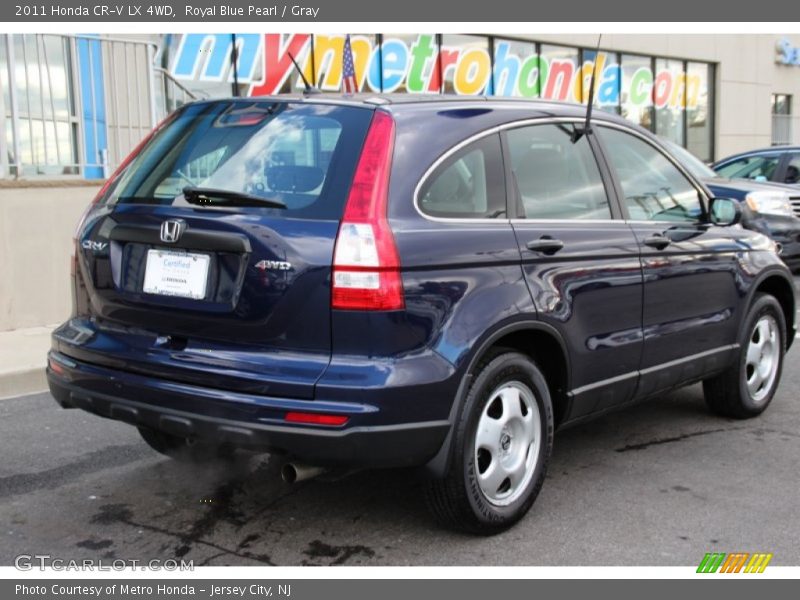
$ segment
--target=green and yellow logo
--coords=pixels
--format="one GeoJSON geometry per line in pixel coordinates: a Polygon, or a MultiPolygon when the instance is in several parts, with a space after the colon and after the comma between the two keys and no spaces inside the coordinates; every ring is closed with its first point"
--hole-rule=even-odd
{"type": "Polygon", "coordinates": [[[698,573],[763,573],[773,556],[773,553],[743,553],[706,553],[704,557],[701,561],[696,571],[698,573]]]}

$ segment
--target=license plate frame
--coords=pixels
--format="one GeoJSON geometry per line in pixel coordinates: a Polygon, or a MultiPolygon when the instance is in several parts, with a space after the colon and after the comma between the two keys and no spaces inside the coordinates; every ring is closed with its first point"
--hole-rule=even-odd
{"type": "Polygon", "coordinates": [[[196,253],[169,249],[153,248],[147,251],[146,262],[142,288],[143,294],[198,300],[204,299],[207,293],[211,259],[208,254],[196,253]]]}

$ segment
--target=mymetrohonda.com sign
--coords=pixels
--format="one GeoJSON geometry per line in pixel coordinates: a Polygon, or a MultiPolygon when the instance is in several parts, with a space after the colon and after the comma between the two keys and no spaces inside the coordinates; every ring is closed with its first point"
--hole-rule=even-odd
{"type": "MultiPolygon", "coordinates": [[[[553,100],[581,102],[585,100],[594,63],[588,60],[581,64],[574,58],[549,57],[544,54],[520,55],[511,41],[495,40],[493,62],[487,48],[480,45],[438,46],[434,34],[421,34],[416,36],[384,36],[380,47],[372,37],[353,35],[351,41],[358,86],[361,91],[380,92],[438,93],[445,79],[453,92],[466,95],[489,94],[508,96],[540,97],[553,100]]],[[[270,95],[291,89],[302,90],[303,84],[291,61],[291,55],[297,59],[307,78],[316,82],[319,89],[338,92],[341,88],[343,35],[315,35],[305,34],[242,34],[236,36],[238,51],[238,81],[249,86],[248,95],[270,95]]],[[[602,106],[618,106],[621,100],[629,106],[653,106],[657,108],[694,109],[703,101],[704,85],[700,76],[667,69],[654,71],[645,65],[627,73],[602,51],[598,56],[596,102],[602,106]]],[[[172,75],[181,80],[216,82],[230,79],[231,36],[226,34],[187,34],[182,37],[170,66],[172,75]]]]}

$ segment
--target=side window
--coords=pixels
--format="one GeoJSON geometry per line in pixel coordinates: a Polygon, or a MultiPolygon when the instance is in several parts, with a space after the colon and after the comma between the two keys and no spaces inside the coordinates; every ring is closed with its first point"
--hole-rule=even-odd
{"type": "Polygon", "coordinates": [[[784,177],[784,183],[795,184],[800,184],[800,154],[792,154],[790,158],[784,177]]]}
{"type": "Polygon", "coordinates": [[[491,218],[506,217],[506,198],[499,135],[490,135],[466,146],[450,157],[434,171],[424,184],[419,195],[419,206],[423,213],[434,217],[447,218],[491,218]]]}
{"type": "Polygon", "coordinates": [[[637,220],[696,222],[701,218],[703,211],[700,195],[694,186],[669,159],[652,145],[630,134],[605,127],[598,127],[599,131],[611,164],[617,173],[630,219],[637,220]]]}
{"type": "Polygon", "coordinates": [[[742,178],[763,181],[771,180],[780,161],[780,155],[776,154],[769,154],[767,155],[753,155],[739,158],[720,166],[714,169],[722,176],[729,178],[742,178]]]}
{"type": "Polygon", "coordinates": [[[547,124],[522,127],[508,131],[507,136],[514,181],[522,214],[528,219],[609,219],[611,215],[607,195],[596,160],[586,137],[582,137],[574,144],[571,139],[573,128],[571,124],[547,124]]]}

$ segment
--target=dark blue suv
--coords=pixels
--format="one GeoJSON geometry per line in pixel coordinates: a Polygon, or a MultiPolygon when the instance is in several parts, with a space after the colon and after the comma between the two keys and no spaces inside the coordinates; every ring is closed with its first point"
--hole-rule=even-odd
{"type": "Polygon", "coordinates": [[[524,515],[539,492],[551,452],[554,430],[700,380],[711,410],[733,418],[753,417],[767,408],[778,386],[784,354],[795,337],[795,300],[791,276],[768,237],[736,226],[741,211],[734,201],[714,198],[651,134],[613,115],[600,114],[586,127],[583,107],[542,102],[393,96],[340,98],[321,96],[207,100],[182,107],[155,130],[108,181],[77,228],[74,263],[74,315],[54,332],[48,370],[51,392],[62,407],[75,407],[135,425],[146,442],[165,455],[195,460],[243,449],[284,455],[289,480],[330,468],[420,466],[430,475],[427,496],[436,517],[449,526],[484,534],[504,530],[524,515]]]}

